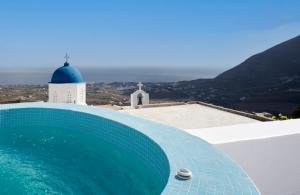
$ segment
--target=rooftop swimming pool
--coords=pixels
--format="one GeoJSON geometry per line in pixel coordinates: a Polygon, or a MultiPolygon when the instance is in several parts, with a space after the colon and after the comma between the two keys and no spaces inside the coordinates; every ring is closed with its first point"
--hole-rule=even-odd
{"type": "Polygon", "coordinates": [[[114,111],[92,107],[60,104],[34,103],[24,104],[4,105],[0,106],[0,194],[149,194],[244,194],[255,195],[259,193],[247,175],[228,157],[206,142],[177,129],[148,121],[114,111]],[[188,168],[193,174],[193,178],[185,181],[176,179],[175,175],[180,168],[188,168]]]}

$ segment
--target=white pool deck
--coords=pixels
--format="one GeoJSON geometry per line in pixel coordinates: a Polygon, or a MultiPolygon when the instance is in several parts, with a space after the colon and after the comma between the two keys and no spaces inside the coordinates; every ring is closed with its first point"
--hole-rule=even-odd
{"type": "Polygon", "coordinates": [[[252,119],[212,108],[195,104],[190,105],[186,105],[165,107],[148,108],[132,110],[125,110],[121,111],[140,117],[179,128],[212,144],[224,152],[240,165],[252,179],[263,195],[296,195],[300,194],[300,182],[299,178],[300,172],[300,157],[299,153],[300,143],[300,119],[289,120],[285,121],[260,122],[252,119]]]}

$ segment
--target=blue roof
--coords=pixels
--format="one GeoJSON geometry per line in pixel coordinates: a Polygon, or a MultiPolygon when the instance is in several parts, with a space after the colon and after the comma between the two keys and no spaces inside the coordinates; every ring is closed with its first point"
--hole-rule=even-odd
{"type": "Polygon", "coordinates": [[[81,74],[77,68],[70,66],[68,62],[65,62],[64,65],[56,70],[55,71],[52,76],[51,82],[49,83],[82,83],[83,81],[81,74]]]}

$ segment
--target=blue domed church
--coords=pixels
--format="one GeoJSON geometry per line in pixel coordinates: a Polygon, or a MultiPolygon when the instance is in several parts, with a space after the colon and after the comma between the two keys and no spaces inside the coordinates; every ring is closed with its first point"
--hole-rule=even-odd
{"type": "Polygon", "coordinates": [[[69,57],[67,53],[65,57],[66,59],[64,65],[55,70],[49,83],[49,102],[52,103],[66,103],[75,104],[86,105],[86,84],[83,80],[81,74],[78,69],[70,65],[68,61],[69,57]]]}

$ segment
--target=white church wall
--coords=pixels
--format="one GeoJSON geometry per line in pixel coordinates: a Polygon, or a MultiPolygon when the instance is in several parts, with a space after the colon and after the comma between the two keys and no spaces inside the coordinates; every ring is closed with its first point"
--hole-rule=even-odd
{"type": "Polygon", "coordinates": [[[86,105],[86,84],[84,83],[71,83],[61,84],[49,83],[49,90],[48,88],[49,94],[49,102],[52,103],[72,103],[77,104],[86,105]]]}
{"type": "Polygon", "coordinates": [[[142,100],[143,105],[148,105],[149,103],[149,95],[150,94],[146,93],[145,92],[144,97],[142,100]]]}
{"type": "Polygon", "coordinates": [[[77,98],[76,102],[79,102],[76,104],[86,105],[86,84],[84,83],[79,83],[81,84],[76,84],[78,85],[77,88],[77,94],[76,98],[77,98]]]}
{"type": "Polygon", "coordinates": [[[136,99],[134,94],[131,94],[131,99],[130,97],[131,101],[131,107],[134,108],[136,107],[138,102],[137,101],[137,97],[136,99]]]}

